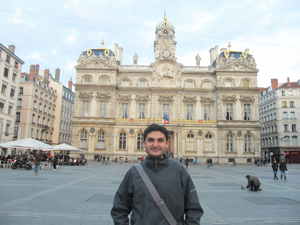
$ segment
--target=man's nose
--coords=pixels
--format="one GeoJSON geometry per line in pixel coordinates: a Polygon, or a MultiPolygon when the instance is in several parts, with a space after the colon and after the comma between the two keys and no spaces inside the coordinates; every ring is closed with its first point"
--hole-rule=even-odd
{"type": "Polygon", "coordinates": [[[153,144],[154,147],[157,147],[158,145],[158,141],[156,139],[153,144]]]}

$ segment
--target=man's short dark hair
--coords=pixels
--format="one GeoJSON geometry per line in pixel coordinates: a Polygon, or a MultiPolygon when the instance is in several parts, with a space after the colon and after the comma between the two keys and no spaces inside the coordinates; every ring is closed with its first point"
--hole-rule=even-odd
{"type": "Polygon", "coordinates": [[[246,175],[246,178],[249,178],[250,176],[251,175],[246,175]]]}
{"type": "Polygon", "coordinates": [[[158,131],[162,132],[165,136],[166,140],[167,143],[168,139],[168,135],[169,135],[168,131],[164,126],[154,123],[150,125],[145,129],[144,134],[144,141],[145,141],[148,134],[153,131],[158,131]]]}

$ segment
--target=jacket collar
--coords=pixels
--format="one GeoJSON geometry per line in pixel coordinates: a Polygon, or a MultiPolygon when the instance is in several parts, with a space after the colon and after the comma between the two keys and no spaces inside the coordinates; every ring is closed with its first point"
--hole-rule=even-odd
{"type": "Polygon", "coordinates": [[[151,169],[155,169],[153,170],[157,169],[159,169],[157,170],[162,169],[168,166],[169,164],[169,158],[165,153],[163,158],[156,159],[152,157],[147,156],[145,160],[146,167],[147,167],[151,169]]]}

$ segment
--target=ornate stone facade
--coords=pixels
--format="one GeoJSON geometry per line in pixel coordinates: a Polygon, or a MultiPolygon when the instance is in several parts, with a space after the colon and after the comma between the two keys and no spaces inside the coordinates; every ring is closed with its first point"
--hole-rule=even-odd
{"type": "Polygon", "coordinates": [[[237,163],[246,163],[255,157],[260,157],[260,127],[258,111],[258,98],[257,77],[258,70],[254,59],[247,50],[242,53],[224,49],[219,54],[216,46],[216,57],[214,52],[211,48],[211,64],[206,67],[200,66],[200,55],[195,56],[196,66],[185,66],[176,60],[175,27],[166,19],[156,26],[156,38],[154,42],[155,60],[148,66],[138,65],[138,54],[133,55],[133,65],[122,65],[122,47],[119,48],[119,60],[117,60],[117,43],[114,52],[103,47],[99,49],[91,49],[81,53],[78,60],[75,90],[75,102],[72,145],[84,149],[87,157],[92,158],[95,153],[112,157],[123,157],[133,161],[145,155],[142,143],[142,133],[149,124],[154,123],[164,124],[169,131],[170,141],[169,153],[175,157],[181,157],[198,158],[198,162],[205,162],[207,158],[212,158],[215,163],[227,163],[234,158],[237,163]]]}

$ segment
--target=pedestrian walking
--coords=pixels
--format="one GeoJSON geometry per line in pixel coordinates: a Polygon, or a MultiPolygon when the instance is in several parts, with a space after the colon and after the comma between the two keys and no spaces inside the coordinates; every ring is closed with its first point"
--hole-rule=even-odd
{"type": "Polygon", "coordinates": [[[212,168],[213,166],[212,159],[213,158],[209,159],[209,163],[212,168]]]}
{"type": "Polygon", "coordinates": [[[35,171],[34,175],[38,175],[38,171],[40,166],[40,163],[42,158],[40,150],[38,150],[35,155],[34,157],[35,159],[35,171]]]}
{"type": "Polygon", "coordinates": [[[59,154],[57,153],[54,154],[53,165],[53,170],[56,171],[56,167],[58,162],[59,156],[59,154]]]}
{"type": "Polygon", "coordinates": [[[195,157],[195,165],[197,165],[197,157],[195,157]]]}
{"type": "Polygon", "coordinates": [[[283,178],[283,174],[284,176],[285,181],[287,181],[286,176],[286,174],[287,170],[288,172],[285,160],[284,159],[280,162],[279,167],[280,172],[281,170],[281,181],[283,178]]]}
{"type": "Polygon", "coordinates": [[[188,156],[185,160],[186,169],[188,169],[188,162],[189,164],[188,160],[189,162],[188,156]]]}
{"type": "Polygon", "coordinates": [[[276,160],[274,160],[273,164],[272,162],[272,167],[274,175],[274,180],[278,180],[277,175],[278,169],[278,165],[276,160]]]}
{"type": "Polygon", "coordinates": [[[206,160],[207,168],[210,168],[210,163],[209,165],[210,161],[209,158],[206,160]]]}
{"type": "Polygon", "coordinates": [[[143,145],[148,155],[144,161],[131,167],[126,174],[115,195],[111,215],[115,224],[122,225],[128,224],[135,225],[139,224],[144,225],[161,224],[159,225],[176,224],[188,224],[199,225],[203,210],[199,202],[197,191],[189,174],[181,163],[174,160],[170,160],[167,154],[167,150],[169,146],[169,134],[167,129],[163,126],[156,124],[151,124],[145,129],[144,134],[143,145]],[[147,184],[143,181],[149,177],[147,184]],[[155,187],[149,187],[152,183],[155,187]],[[153,192],[157,192],[154,197],[153,192]]]}

